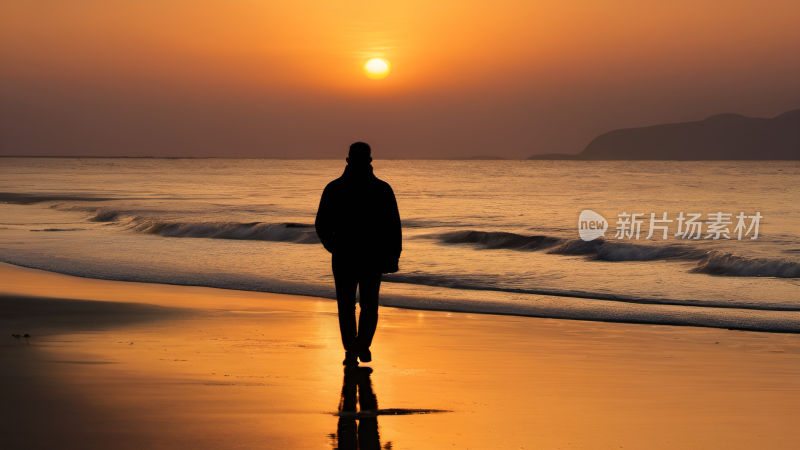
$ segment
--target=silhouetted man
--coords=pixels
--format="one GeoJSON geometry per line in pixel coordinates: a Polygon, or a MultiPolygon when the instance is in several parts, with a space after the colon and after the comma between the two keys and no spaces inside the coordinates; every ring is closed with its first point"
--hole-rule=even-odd
{"type": "Polygon", "coordinates": [[[332,267],[335,283],[339,315],[339,324],[345,352],[344,364],[357,364],[359,359],[363,362],[371,361],[370,348],[377,325],[379,292],[382,274],[397,272],[402,246],[401,224],[395,196],[389,184],[375,177],[371,163],[370,146],[362,141],[350,145],[348,163],[342,176],[328,184],[322,195],[315,223],[317,234],[326,250],[332,253],[332,267]],[[355,317],[355,300],[358,287],[361,311],[357,328],[355,317]]]}

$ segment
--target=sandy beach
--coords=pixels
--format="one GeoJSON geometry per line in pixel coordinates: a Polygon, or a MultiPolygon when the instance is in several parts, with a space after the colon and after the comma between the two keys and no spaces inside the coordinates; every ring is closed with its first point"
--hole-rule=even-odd
{"type": "MultiPolygon", "coordinates": [[[[2,432],[5,448],[348,448],[337,424],[343,376],[334,302],[325,299],[205,288],[84,279],[2,264],[0,375],[3,387],[2,432]],[[11,334],[28,334],[30,338],[11,338],[11,334]]],[[[800,335],[699,328],[624,324],[407,310],[384,307],[373,351],[371,382],[378,402],[378,438],[382,449],[441,448],[475,449],[508,448],[791,449],[800,445],[800,335]],[[416,410],[439,410],[447,412],[404,414],[416,410]]],[[[376,447],[375,441],[360,448],[376,447]]]]}

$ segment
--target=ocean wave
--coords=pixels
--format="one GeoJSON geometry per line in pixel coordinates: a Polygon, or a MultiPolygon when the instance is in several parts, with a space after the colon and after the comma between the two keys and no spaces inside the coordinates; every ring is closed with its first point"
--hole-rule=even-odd
{"type": "Polygon", "coordinates": [[[113,198],[76,195],[50,194],[36,194],[14,193],[0,193],[0,202],[12,204],[27,205],[44,202],[53,201],[104,201],[113,200],[113,198]]]}
{"type": "Polygon", "coordinates": [[[35,232],[52,232],[71,231],[78,231],[85,230],[82,228],[70,228],[66,229],[54,228],[48,228],[44,229],[32,229],[28,231],[35,232]]]}
{"type": "MultiPolygon", "coordinates": [[[[55,204],[50,206],[50,208],[62,211],[74,211],[90,213],[92,215],[87,219],[92,222],[111,222],[116,220],[126,214],[125,212],[110,209],[102,207],[75,205],[69,205],[55,204]]],[[[127,215],[131,216],[133,215],[127,214],[127,215]]]]}
{"type": "Polygon", "coordinates": [[[199,238],[285,242],[301,244],[316,244],[320,243],[313,224],[281,223],[274,224],[258,222],[245,223],[241,222],[183,221],[166,220],[148,216],[134,214],[130,212],[90,206],[74,205],[65,206],[53,205],[56,209],[68,211],[77,211],[90,213],[89,221],[98,222],[114,223],[123,228],[133,230],[137,232],[175,238],[199,238]]]}
{"type": "Polygon", "coordinates": [[[667,259],[675,259],[694,260],[702,258],[705,254],[704,250],[690,248],[682,244],[660,245],[637,244],[618,242],[612,242],[606,241],[597,248],[595,259],[605,261],[647,261],[667,259]]]}
{"type": "Polygon", "coordinates": [[[745,277],[768,277],[791,278],[800,278],[800,262],[791,261],[786,259],[750,258],[728,253],[708,252],[691,272],[715,275],[745,277]]]}
{"type": "Polygon", "coordinates": [[[165,237],[226,239],[239,240],[253,240],[283,242],[302,244],[319,244],[319,240],[313,225],[293,223],[270,224],[258,222],[247,223],[233,222],[188,222],[166,221],[139,216],[134,216],[122,225],[128,228],[143,233],[159,235],[165,237]]]}
{"type": "Polygon", "coordinates": [[[434,220],[418,219],[402,219],[401,222],[403,228],[432,228],[451,227],[464,226],[463,222],[449,221],[434,220]]]}
{"type": "Polygon", "coordinates": [[[564,241],[550,249],[546,252],[550,254],[573,255],[585,255],[596,254],[600,246],[604,245],[604,240],[600,239],[592,241],[584,241],[580,239],[573,240],[568,240],[564,241]]]}
{"type": "Polygon", "coordinates": [[[90,221],[99,222],[109,222],[115,220],[120,214],[118,211],[101,209],[96,212],[93,216],[89,218],[90,221]]]}
{"type": "MultiPolygon", "coordinates": [[[[645,244],[611,241],[600,239],[587,242],[579,239],[566,240],[555,237],[538,235],[528,236],[506,232],[488,232],[468,230],[419,236],[421,238],[438,238],[442,243],[453,244],[473,244],[485,249],[537,250],[546,249],[547,254],[570,255],[585,255],[591,260],[614,262],[623,262],[663,260],[698,260],[697,266],[690,271],[693,273],[745,277],[767,277],[800,278],[800,263],[786,259],[752,258],[726,253],[693,248],[685,244],[645,244]]],[[[432,283],[427,282],[419,283],[445,287],[457,287],[440,280],[432,283]]],[[[540,293],[546,295],[561,295],[547,292],[502,289],[511,292],[540,293]]],[[[465,287],[469,289],[484,289],[479,287],[465,287]]],[[[600,299],[606,297],[589,297],[600,299]]]]}
{"type": "Polygon", "coordinates": [[[444,233],[436,235],[442,242],[453,244],[477,244],[486,249],[536,250],[554,245],[560,242],[562,239],[544,235],[528,236],[507,232],[488,232],[467,230],[444,233]]]}
{"type": "Polygon", "coordinates": [[[500,286],[489,280],[481,279],[481,277],[460,275],[454,276],[420,273],[396,273],[383,275],[383,281],[393,283],[401,283],[454,289],[488,291],[538,295],[568,298],[577,298],[591,300],[600,300],[617,302],[656,305],[667,305],[712,308],[719,308],[768,311],[800,311],[800,306],[790,306],[783,304],[760,303],[756,304],[736,302],[708,301],[704,300],[652,298],[615,294],[581,291],[534,288],[520,288],[500,286]]]}
{"type": "Polygon", "coordinates": [[[610,241],[601,239],[586,242],[580,239],[568,240],[552,236],[542,235],[523,235],[509,232],[463,230],[446,233],[429,235],[422,237],[434,237],[447,244],[473,244],[485,249],[505,249],[527,251],[546,249],[548,254],[573,255],[588,255],[598,260],[607,261],[647,261],[661,259],[700,259],[705,255],[705,251],[691,248],[681,244],[662,245],[654,244],[642,244],[610,241]]]}

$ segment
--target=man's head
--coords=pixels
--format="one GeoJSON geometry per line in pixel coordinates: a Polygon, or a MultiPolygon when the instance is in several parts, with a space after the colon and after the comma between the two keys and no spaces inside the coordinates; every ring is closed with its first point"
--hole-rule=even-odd
{"type": "Polygon", "coordinates": [[[371,154],[371,150],[370,146],[366,143],[362,142],[357,142],[352,144],[349,148],[349,154],[347,159],[346,159],[348,163],[353,164],[368,164],[372,162],[371,154]]]}

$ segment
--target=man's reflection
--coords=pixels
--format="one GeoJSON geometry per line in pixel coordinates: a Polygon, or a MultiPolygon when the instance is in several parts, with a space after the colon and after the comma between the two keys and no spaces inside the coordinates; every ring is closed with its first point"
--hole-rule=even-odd
{"type": "MultiPolygon", "coordinates": [[[[334,449],[343,450],[380,450],[381,446],[377,420],[378,404],[370,377],[373,370],[368,367],[346,366],[344,370],[344,378],[339,409],[339,418],[337,432],[331,436],[334,442],[334,449]]],[[[391,443],[387,443],[384,449],[391,449],[391,443]]]]}

